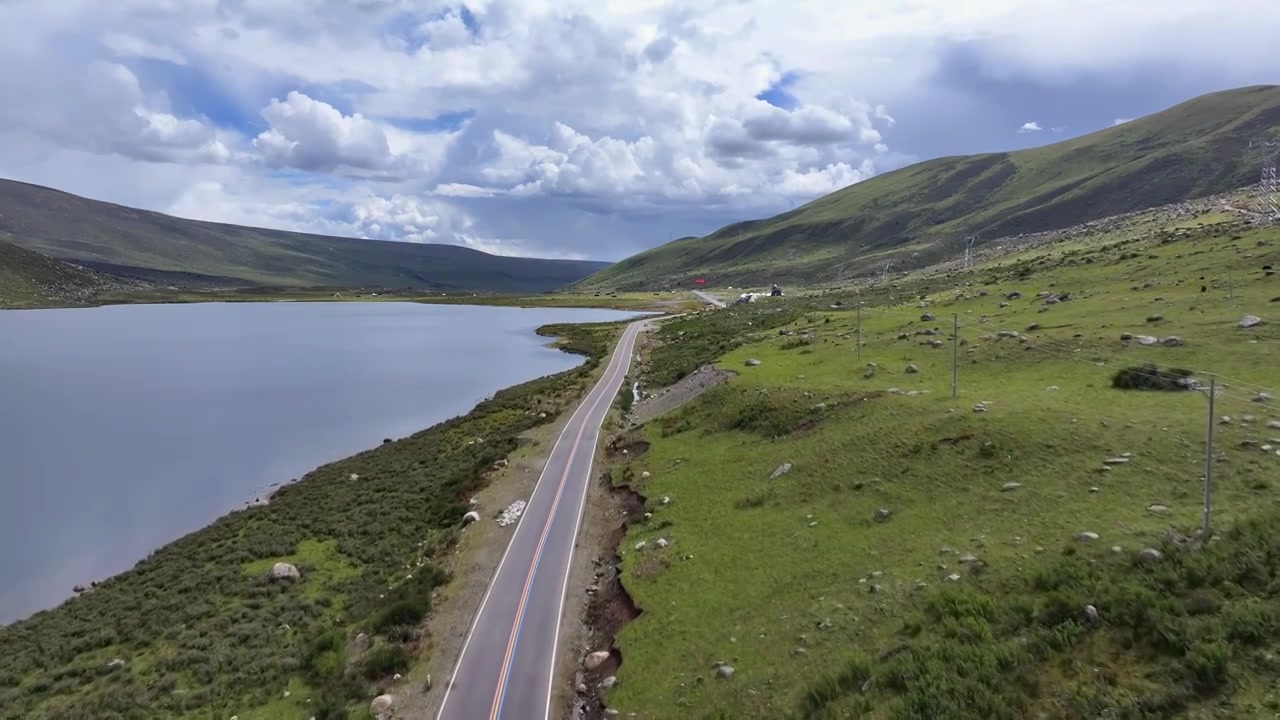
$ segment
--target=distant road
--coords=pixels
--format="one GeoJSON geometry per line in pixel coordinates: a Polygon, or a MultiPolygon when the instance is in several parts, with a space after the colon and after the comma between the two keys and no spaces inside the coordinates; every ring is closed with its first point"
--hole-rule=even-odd
{"type": "Polygon", "coordinates": [[[602,376],[571,417],[552,448],[550,455],[487,591],[464,643],[436,720],[550,720],[560,626],[571,563],[591,475],[593,458],[602,424],[629,369],[636,337],[648,322],[643,320],[628,324],[602,376]]]}
{"type": "Polygon", "coordinates": [[[726,303],[715,297],[701,291],[694,290],[693,294],[708,303],[718,308],[722,308],[726,307],[726,303]]]}

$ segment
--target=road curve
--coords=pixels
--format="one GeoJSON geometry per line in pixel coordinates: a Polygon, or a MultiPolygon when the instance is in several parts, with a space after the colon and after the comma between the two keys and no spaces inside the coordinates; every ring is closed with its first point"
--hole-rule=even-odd
{"type": "Polygon", "coordinates": [[[556,441],[469,630],[437,714],[436,720],[549,720],[559,633],[569,574],[601,426],[630,367],[636,336],[649,321],[641,320],[627,325],[603,374],[572,415],[556,441]]]}
{"type": "Polygon", "coordinates": [[[726,303],[710,295],[700,291],[693,291],[693,294],[708,303],[718,308],[722,308],[726,307],[726,303]]]}

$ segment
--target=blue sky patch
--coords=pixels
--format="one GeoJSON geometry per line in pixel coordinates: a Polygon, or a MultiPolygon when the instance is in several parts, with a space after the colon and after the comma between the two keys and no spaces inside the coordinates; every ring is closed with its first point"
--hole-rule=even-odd
{"type": "Polygon", "coordinates": [[[798,100],[788,91],[800,78],[799,73],[788,71],[776,82],[764,91],[756,95],[756,99],[762,100],[776,107],[786,110],[794,110],[799,104],[798,100]]]}
{"type": "Polygon", "coordinates": [[[387,117],[381,119],[391,125],[404,130],[423,133],[450,132],[457,131],[469,120],[475,116],[475,111],[468,111],[445,113],[431,118],[387,117]]]}

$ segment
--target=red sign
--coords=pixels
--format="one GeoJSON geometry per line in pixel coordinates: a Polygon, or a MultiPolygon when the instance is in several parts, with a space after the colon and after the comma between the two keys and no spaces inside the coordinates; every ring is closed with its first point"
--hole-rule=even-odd
{"type": "Polygon", "coordinates": [[[706,281],[702,278],[698,278],[694,280],[694,284],[697,285],[705,285],[706,281]]]}

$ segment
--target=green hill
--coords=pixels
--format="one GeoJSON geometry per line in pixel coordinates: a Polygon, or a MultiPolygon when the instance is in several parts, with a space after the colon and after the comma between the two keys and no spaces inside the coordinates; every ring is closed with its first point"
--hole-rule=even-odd
{"type": "Polygon", "coordinates": [[[100,292],[122,288],[126,283],[115,278],[0,241],[0,307],[26,307],[49,305],[60,305],[89,299],[100,292]]]}
{"type": "Polygon", "coordinates": [[[608,265],[600,262],[502,257],[452,245],[395,242],[324,236],[189,220],[80,197],[52,189],[9,180],[0,180],[0,240],[117,275],[184,285],[254,285],[404,288],[443,290],[477,290],[518,293],[550,291],[572,283],[608,265]]]}
{"type": "Polygon", "coordinates": [[[1152,115],[1073,139],[1034,149],[930,160],[857,183],[776,217],[730,225],[706,237],[681,239],[619,262],[581,282],[580,287],[631,290],[686,284],[694,274],[706,274],[710,284],[718,286],[784,282],[831,281],[871,273],[892,259],[897,269],[923,267],[959,252],[962,236],[979,235],[984,240],[1067,227],[1087,221],[1227,191],[1258,181],[1262,150],[1249,147],[1251,139],[1273,137],[1280,126],[1280,86],[1254,86],[1205,95],[1152,115]]]}

